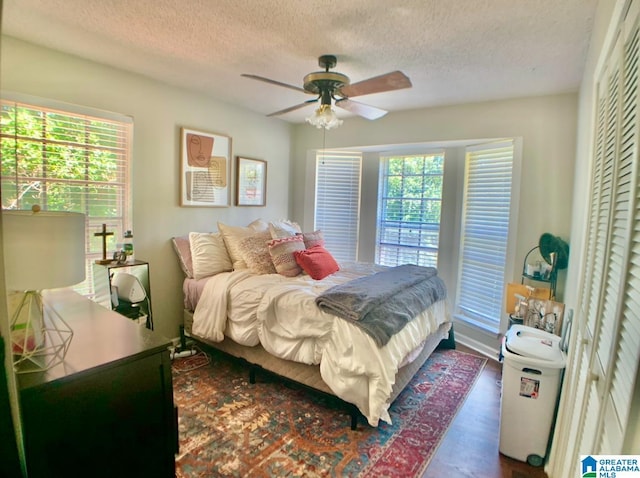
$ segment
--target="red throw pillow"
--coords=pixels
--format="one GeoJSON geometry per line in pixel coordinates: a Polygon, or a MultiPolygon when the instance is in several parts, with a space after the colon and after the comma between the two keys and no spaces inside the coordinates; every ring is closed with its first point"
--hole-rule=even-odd
{"type": "Polygon", "coordinates": [[[293,253],[296,261],[301,268],[311,277],[315,280],[320,280],[339,270],[339,266],[329,251],[319,245],[300,251],[296,251],[293,253]]]}

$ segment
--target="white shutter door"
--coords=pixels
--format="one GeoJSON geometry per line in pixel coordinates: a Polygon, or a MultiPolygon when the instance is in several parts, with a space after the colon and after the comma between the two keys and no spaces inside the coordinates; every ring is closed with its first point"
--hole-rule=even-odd
{"type": "MultiPolygon", "coordinates": [[[[591,205],[589,213],[588,238],[586,248],[585,278],[587,278],[585,289],[589,293],[584,293],[581,298],[580,313],[585,315],[589,309],[594,283],[589,279],[593,277],[597,266],[596,254],[596,250],[598,227],[598,215],[601,199],[601,191],[603,178],[604,154],[605,145],[606,119],[607,104],[606,95],[599,98],[598,104],[596,129],[597,131],[594,150],[594,165],[592,174],[591,195],[591,205]]],[[[587,327],[591,337],[595,327],[595,323],[587,322],[587,327]]],[[[586,316],[595,322],[596,314],[586,316]]]]}
{"type": "Polygon", "coordinates": [[[640,181],[638,150],[640,138],[638,70],[639,50],[638,14],[640,10],[640,1],[634,0],[627,4],[626,16],[616,28],[610,48],[606,50],[598,85],[596,121],[594,136],[592,199],[585,249],[587,254],[584,260],[584,285],[580,302],[580,312],[576,323],[583,324],[573,355],[575,360],[567,370],[569,395],[562,397],[559,428],[554,443],[554,456],[558,461],[552,464],[549,476],[571,476],[578,467],[580,454],[634,454],[630,438],[637,428],[631,415],[633,400],[638,398],[638,363],[640,359],[640,181]],[[574,437],[578,446],[571,444],[574,437]]]}
{"type": "MultiPolygon", "coordinates": [[[[563,430],[563,437],[558,446],[560,456],[576,456],[581,444],[574,437],[580,437],[585,435],[582,422],[589,400],[584,398],[582,402],[577,402],[578,398],[583,394],[588,393],[587,385],[590,378],[589,365],[589,359],[591,347],[587,346],[592,342],[594,325],[585,323],[583,329],[575,331],[584,339],[576,342],[577,349],[568,351],[573,354],[573,366],[576,371],[573,382],[564,384],[562,395],[572,394],[566,399],[567,403],[577,403],[578,406],[571,407],[568,411],[569,415],[563,430]]],[[[600,186],[602,182],[602,171],[604,152],[604,137],[606,121],[607,102],[606,93],[598,96],[596,118],[594,148],[594,164],[592,173],[590,210],[585,251],[584,278],[593,277],[596,256],[594,251],[596,243],[598,210],[597,206],[600,202],[600,186]]],[[[588,317],[589,299],[593,291],[593,281],[586,281],[576,320],[577,324],[580,317],[588,317]]],[[[596,420],[591,422],[595,432],[596,420]]],[[[566,471],[559,475],[565,475],[566,471]]]]}
{"type": "Polygon", "coordinates": [[[639,132],[638,109],[638,74],[639,34],[635,19],[620,31],[598,89],[591,209],[585,265],[585,285],[581,302],[581,312],[587,314],[584,318],[583,343],[578,341],[574,377],[577,387],[570,415],[569,430],[562,432],[566,438],[572,429],[577,431],[578,448],[567,446],[572,466],[565,466],[564,471],[575,469],[580,454],[624,454],[624,446],[640,356],[640,231],[640,189],[638,185],[638,152],[639,132]]]}
{"type": "Polygon", "coordinates": [[[602,175],[599,190],[600,201],[597,205],[594,257],[594,268],[592,278],[589,308],[588,313],[588,322],[591,335],[594,336],[600,322],[601,306],[603,284],[605,277],[604,273],[606,265],[607,251],[609,247],[609,233],[612,214],[612,189],[614,185],[614,178],[615,158],[617,151],[617,136],[619,101],[620,90],[619,86],[621,74],[616,64],[606,82],[606,89],[607,101],[604,122],[604,145],[602,161],[602,175]]]}
{"type": "Polygon", "coordinates": [[[609,357],[612,362],[608,368],[607,375],[604,417],[602,419],[600,449],[612,453],[621,453],[640,354],[640,315],[637,307],[640,302],[640,284],[637,271],[640,261],[638,237],[632,229],[637,228],[640,214],[638,203],[638,32],[637,25],[625,41],[623,93],[617,175],[612,239],[603,318],[603,333],[597,355],[609,357]],[[609,351],[605,340],[611,340],[611,351],[609,351]]]}
{"type": "MultiPolygon", "coordinates": [[[[601,412],[604,378],[608,363],[611,344],[611,323],[606,323],[603,317],[604,295],[607,278],[609,249],[611,237],[610,233],[612,218],[613,190],[616,183],[616,158],[618,151],[618,137],[621,84],[622,74],[619,61],[614,61],[607,70],[600,86],[600,93],[605,100],[604,116],[598,126],[604,130],[595,136],[603,140],[601,157],[595,157],[596,162],[600,160],[602,173],[599,184],[594,184],[594,188],[599,189],[599,202],[590,205],[596,209],[593,254],[593,270],[587,280],[587,286],[589,304],[586,317],[587,329],[585,334],[589,342],[584,352],[589,356],[588,363],[585,356],[584,364],[589,364],[589,373],[586,393],[588,397],[581,418],[585,423],[579,438],[578,454],[594,453],[597,438],[598,418],[601,412]]],[[[614,50],[616,58],[620,56],[622,41],[619,39],[614,50]]]]}

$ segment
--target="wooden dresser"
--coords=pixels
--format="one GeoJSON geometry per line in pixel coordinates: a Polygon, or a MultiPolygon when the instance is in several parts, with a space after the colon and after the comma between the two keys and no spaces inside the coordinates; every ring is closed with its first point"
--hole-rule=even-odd
{"type": "Polygon", "coordinates": [[[175,477],[175,453],[177,449],[177,414],[174,407],[170,358],[168,350],[169,340],[69,290],[47,291],[47,296],[74,332],[64,363],[44,372],[17,374],[18,379],[28,477],[171,477],[175,477]]]}

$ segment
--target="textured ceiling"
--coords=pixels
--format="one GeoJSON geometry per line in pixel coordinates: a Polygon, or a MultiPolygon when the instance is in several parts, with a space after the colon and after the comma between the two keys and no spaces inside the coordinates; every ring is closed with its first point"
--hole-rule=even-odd
{"type": "MultiPolygon", "coordinates": [[[[254,74],[301,87],[304,74],[319,70],[317,56],[334,53],[338,59],[336,70],[349,76],[352,83],[395,70],[402,70],[414,83],[411,89],[357,97],[358,101],[391,111],[496,99],[577,91],[581,78],[597,0],[3,0],[2,30],[3,34],[184,87],[266,115],[311,98],[293,90],[241,77],[241,73],[254,74]]],[[[314,110],[311,106],[279,117],[297,123],[314,110]]]]}

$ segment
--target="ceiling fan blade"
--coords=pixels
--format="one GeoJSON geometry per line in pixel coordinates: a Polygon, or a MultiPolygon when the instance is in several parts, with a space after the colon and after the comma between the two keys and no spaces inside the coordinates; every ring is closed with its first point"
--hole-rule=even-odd
{"type": "Polygon", "coordinates": [[[241,76],[249,78],[279,86],[291,89],[303,93],[307,94],[309,93],[302,88],[284,83],[274,80],[259,76],[250,74],[241,74],[241,76]]]}
{"type": "Polygon", "coordinates": [[[345,99],[336,100],[335,105],[339,107],[363,117],[370,120],[374,120],[379,118],[387,114],[387,111],[368,105],[350,100],[351,99],[343,98],[345,99]]]}
{"type": "Polygon", "coordinates": [[[317,102],[317,98],[313,98],[315,99],[308,100],[300,104],[295,105],[276,112],[266,115],[269,117],[276,116],[290,112],[304,107],[311,103],[313,103],[317,102]]]}
{"type": "Polygon", "coordinates": [[[412,86],[410,79],[403,73],[399,71],[389,73],[348,85],[340,89],[339,94],[346,97],[351,97],[371,94],[407,88],[412,86]]]}

